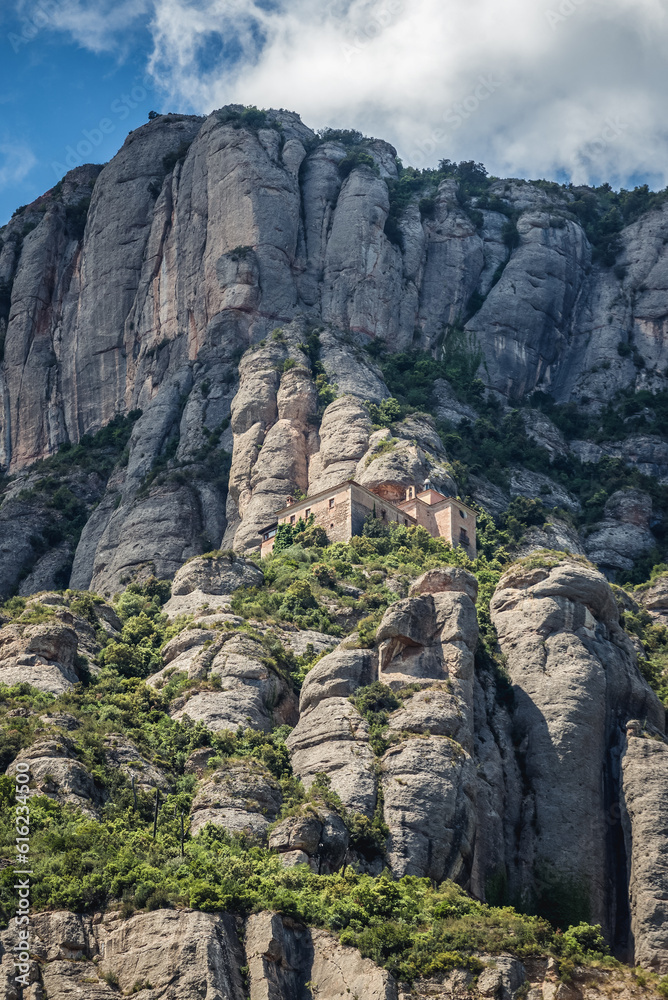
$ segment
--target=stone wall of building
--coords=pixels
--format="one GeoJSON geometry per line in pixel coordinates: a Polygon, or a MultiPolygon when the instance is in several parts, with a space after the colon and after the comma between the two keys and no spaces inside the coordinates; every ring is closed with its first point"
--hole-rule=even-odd
{"type": "Polygon", "coordinates": [[[406,522],[411,524],[410,517],[406,516],[392,504],[386,502],[380,497],[371,495],[364,489],[353,483],[351,487],[352,493],[352,534],[357,535],[361,534],[366,517],[375,509],[376,515],[383,523],[388,524],[394,522],[402,524],[406,522]]]}

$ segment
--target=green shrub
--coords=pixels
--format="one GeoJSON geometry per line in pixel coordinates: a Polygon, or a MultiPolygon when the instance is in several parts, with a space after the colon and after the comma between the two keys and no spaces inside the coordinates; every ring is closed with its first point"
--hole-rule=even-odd
{"type": "Polygon", "coordinates": [[[388,428],[393,423],[401,418],[403,414],[401,406],[397,399],[392,397],[383,400],[377,405],[366,400],[365,405],[375,429],[382,428],[388,428]]]}
{"type": "Polygon", "coordinates": [[[591,925],[584,923],[579,923],[565,931],[563,935],[563,943],[564,953],[568,956],[582,957],[586,960],[603,956],[609,953],[600,925],[591,925]]]}
{"type": "Polygon", "coordinates": [[[390,713],[400,707],[402,703],[390,688],[379,682],[375,682],[371,685],[358,690],[351,700],[357,709],[369,724],[369,734],[370,744],[377,756],[382,756],[389,744],[383,735],[388,722],[390,713]]]}
{"type": "Polygon", "coordinates": [[[338,167],[339,174],[342,180],[346,179],[354,169],[361,167],[366,167],[372,170],[375,174],[379,176],[379,170],[372,156],[368,153],[360,149],[355,149],[351,150],[344,159],[339,162],[338,167]]]}

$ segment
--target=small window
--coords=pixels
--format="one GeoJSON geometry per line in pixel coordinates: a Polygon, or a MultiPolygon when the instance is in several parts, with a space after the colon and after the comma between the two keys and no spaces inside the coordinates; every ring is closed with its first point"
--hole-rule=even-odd
{"type": "Polygon", "coordinates": [[[290,524],[295,524],[296,522],[296,515],[292,515],[290,518],[290,524]]]}
{"type": "Polygon", "coordinates": [[[460,510],[459,512],[461,517],[464,519],[468,518],[467,517],[467,515],[464,511],[460,510]]]}
{"type": "Polygon", "coordinates": [[[330,510],[334,508],[335,504],[335,498],[330,498],[329,501],[329,508],[330,510]]]}
{"type": "Polygon", "coordinates": [[[408,526],[408,522],[407,519],[404,519],[404,526],[408,526]]]}
{"type": "Polygon", "coordinates": [[[265,533],[262,540],[267,541],[269,537],[268,533],[265,533]]]}
{"type": "Polygon", "coordinates": [[[381,514],[383,520],[387,519],[386,518],[386,512],[383,508],[382,512],[382,516],[381,514]]]}
{"type": "Polygon", "coordinates": [[[309,518],[311,513],[311,509],[306,509],[305,512],[305,518],[307,519],[309,518]]]}
{"type": "Polygon", "coordinates": [[[333,529],[334,527],[334,523],[330,523],[330,529],[333,529]]]}

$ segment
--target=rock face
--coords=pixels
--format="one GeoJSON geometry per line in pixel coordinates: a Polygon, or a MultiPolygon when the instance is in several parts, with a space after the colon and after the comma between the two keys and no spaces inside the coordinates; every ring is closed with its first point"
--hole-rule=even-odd
{"type": "Polygon", "coordinates": [[[263,583],[263,575],[260,569],[248,561],[223,554],[217,556],[193,559],[185,564],[176,574],[172,586],[171,593],[173,597],[185,596],[197,591],[210,595],[229,595],[241,586],[257,586],[263,583]]]}
{"type": "Polygon", "coordinates": [[[211,777],[200,785],[192,806],[191,833],[196,834],[208,823],[222,826],[233,833],[246,833],[262,837],[269,825],[275,821],[281,806],[282,798],[278,784],[257,761],[243,761],[231,761],[214,772],[211,777]]]}
{"type": "Polygon", "coordinates": [[[604,520],[593,526],[591,533],[585,538],[585,548],[587,556],[603,569],[606,574],[613,577],[620,572],[630,571],[636,559],[656,546],[656,538],[649,529],[652,518],[652,502],[650,496],[639,489],[627,489],[615,492],[606,503],[604,511],[604,520]]]}
{"type": "Polygon", "coordinates": [[[622,759],[623,779],[623,799],[625,808],[627,848],[630,859],[630,880],[631,928],[635,943],[635,961],[663,975],[668,974],[668,863],[666,859],[665,837],[668,820],[668,803],[666,799],[666,783],[668,775],[668,742],[659,731],[649,728],[640,721],[627,727],[627,740],[622,759]]]}
{"type": "MultiPolygon", "coordinates": [[[[394,874],[455,880],[481,898],[516,900],[549,911],[560,924],[588,920],[602,924],[613,946],[629,955],[634,950],[662,970],[665,962],[663,791],[665,711],[639,672],[634,645],[621,628],[616,600],[604,576],[582,558],[535,555],[504,574],[490,606],[513,689],[504,696],[497,677],[474,659],[478,635],[475,613],[476,580],[458,567],[430,570],[413,584],[409,596],[389,607],[376,634],[376,653],[341,647],[318,663],[303,685],[300,721],[288,740],[294,771],[308,785],[323,772],[348,809],[371,815],[380,805],[388,829],[387,860],[394,874]],[[357,692],[377,680],[394,690],[401,706],[389,712],[383,746],[370,745],[367,725],[351,701],[357,692]],[[631,739],[636,724],[656,738],[631,739]]],[[[280,832],[281,851],[292,854],[291,863],[308,863],[313,850],[287,830],[280,832]]]]}
{"type": "Polygon", "coordinates": [[[332,697],[323,700],[309,712],[301,716],[299,722],[287,740],[295,773],[308,789],[318,773],[327,774],[331,781],[331,786],[348,809],[372,816],[376,805],[376,782],[373,768],[374,758],[368,743],[368,726],[351,703],[343,697],[332,697]]]}
{"type": "MultiPolygon", "coordinates": [[[[163,909],[122,919],[118,914],[83,916],[61,911],[34,916],[29,996],[47,995],[52,1000],[81,996],[89,1000],[112,1000],[114,996],[146,993],[154,1000],[191,1000],[195,997],[235,1000],[310,1000],[315,993],[322,1000],[343,1000],[348,997],[369,1000],[407,1000],[411,997],[458,1000],[494,998],[517,1000],[527,995],[546,998],[558,996],[563,987],[556,975],[556,963],[534,958],[523,963],[510,955],[482,956],[485,967],[479,975],[459,970],[432,978],[422,978],[409,987],[399,983],[388,973],[323,930],[311,929],[278,914],[264,911],[250,916],[243,927],[229,915],[163,909]]],[[[576,969],[572,989],[598,1000],[614,994],[625,1000],[635,1000],[643,995],[653,998],[659,993],[647,988],[641,993],[629,971],[576,969]]],[[[13,930],[0,932],[0,985],[7,1000],[20,1000],[14,984],[13,930]]]]}
{"type": "Polygon", "coordinates": [[[390,728],[401,740],[386,751],[381,762],[385,818],[389,828],[388,855],[394,872],[437,879],[452,878],[467,882],[471,870],[475,824],[475,769],[471,756],[473,732],[473,654],[479,637],[473,600],[477,594],[477,580],[464,571],[456,568],[429,571],[414,584],[409,599],[395,603],[386,613],[376,636],[379,648],[379,680],[397,690],[409,683],[423,689],[406,701],[404,709],[390,718],[390,728]]]}
{"type": "Polygon", "coordinates": [[[10,685],[28,681],[35,688],[59,695],[74,686],[80,678],[74,661],[78,646],[76,633],[70,627],[55,623],[35,625],[23,628],[19,625],[8,625],[0,631],[0,676],[3,683],[10,685]]]}
{"type": "Polygon", "coordinates": [[[335,698],[345,698],[354,693],[358,688],[370,684],[375,675],[373,657],[370,651],[339,648],[318,662],[307,675],[300,696],[300,711],[303,715],[325,700],[335,698]]]}
{"type": "MultiPolygon", "coordinates": [[[[423,426],[398,434],[395,449],[375,455],[365,401],[379,402],[389,394],[380,371],[363,347],[378,339],[392,352],[435,349],[448,326],[463,322],[482,353],[481,373],[493,391],[511,399],[541,389],[560,401],[604,403],[617,388],[665,388],[664,285],[668,207],[655,207],[622,231],[617,268],[598,265],[572,207],[575,193],[516,181],[494,181],[475,223],[459,202],[456,182],[446,179],[432,192],[433,214],[421,216],[418,191],[399,219],[401,242],[384,233],[397,168],[394,149],[378,139],[362,145],[377,165],[338,171],[349,150],[339,142],[321,141],[293,113],[270,111],[263,128],[240,125],[234,107],[207,116],[162,115],[133,132],[106,167],[80,167],[4,226],[0,254],[0,333],[6,336],[0,379],[0,465],[14,473],[103,427],[113,416],[142,410],[123,461],[110,478],[91,476],[85,506],[89,518],[75,552],[66,540],[39,554],[33,543],[44,513],[13,493],[12,510],[0,511],[0,576],[31,591],[69,577],[73,586],[111,594],[129,578],[148,573],[172,577],[186,559],[222,545],[244,551],[258,546],[258,532],[295,489],[316,491],[354,474],[370,485],[428,475],[452,490],[446,457],[423,426]],[[518,217],[512,250],[505,230],[510,212],[518,217]],[[128,250],[125,233],[137,234],[128,250]]],[[[668,476],[667,443],[658,431],[595,447],[659,478],[668,476]]],[[[513,495],[540,495],[552,506],[572,506],[572,499],[549,483],[518,470],[513,495]]],[[[431,401],[439,417],[458,423],[475,417],[441,379],[431,401]]],[[[529,433],[554,456],[562,455],[565,442],[546,417],[528,414],[529,433]]]]}
{"type": "Polygon", "coordinates": [[[659,575],[653,583],[644,590],[637,594],[637,599],[648,611],[658,624],[666,624],[668,620],[668,574],[664,573],[659,575]]]}
{"type": "MultiPolygon", "coordinates": [[[[180,699],[172,706],[172,714],[177,720],[187,716],[194,721],[201,721],[214,730],[234,730],[247,727],[268,731],[275,725],[288,724],[296,717],[296,700],[285,679],[264,663],[266,656],[262,646],[255,640],[243,633],[227,635],[223,633],[210,648],[202,648],[202,653],[189,662],[189,676],[208,677],[216,684],[213,690],[197,692],[188,700],[180,699]]],[[[155,683],[165,672],[148,679],[155,683]]],[[[176,659],[170,666],[176,666],[176,659]]]]}
{"type": "Polygon", "coordinates": [[[102,804],[103,796],[89,771],[77,758],[77,752],[71,739],[61,736],[36,741],[29,749],[20,753],[6,772],[14,775],[18,763],[27,763],[35,786],[32,795],[44,795],[59,802],[76,806],[87,815],[98,816],[98,807],[102,804]]]}
{"type": "Polygon", "coordinates": [[[610,589],[601,575],[582,562],[545,560],[543,566],[511,569],[502,579],[492,601],[492,615],[515,691],[514,724],[519,757],[526,784],[520,818],[521,865],[515,876],[519,881],[516,890],[529,896],[568,891],[591,919],[623,937],[624,927],[617,908],[626,890],[631,855],[627,856],[620,823],[610,821],[611,810],[622,794],[618,760],[623,751],[625,726],[629,719],[646,719],[662,732],[665,720],[663,708],[640,676],[632,644],[618,624],[618,612],[610,589]]]}
{"type": "MultiPolygon", "coordinates": [[[[10,686],[24,682],[39,690],[58,695],[70,690],[95,669],[94,660],[100,648],[93,623],[68,609],[64,598],[57,594],[43,593],[27,603],[23,613],[19,613],[10,624],[4,618],[0,633],[0,682],[10,686]]],[[[111,606],[97,604],[94,623],[112,637],[120,628],[120,624],[111,606]]]]}
{"type": "MultiPolygon", "coordinates": [[[[194,682],[168,704],[171,718],[203,723],[216,732],[293,726],[287,742],[294,772],[307,788],[326,778],[345,809],[312,809],[309,799],[281,822],[281,789],[262,764],[194,751],[187,772],[199,781],[191,815],[196,836],[208,822],[270,840],[284,862],[328,874],[350,862],[350,829],[388,830],[383,859],[395,875],[455,880],[481,899],[535,905],[559,921],[597,920],[619,952],[668,972],[665,851],[666,715],[639,672],[634,647],[620,627],[610,580],[655,546],[654,490],[620,490],[608,498],[601,520],[579,539],[559,511],[582,513],[560,478],[515,466],[502,489],[481,475],[470,477],[471,494],[491,513],[504,512],[514,497],[539,498],[555,513],[524,539],[530,558],[504,574],[490,606],[508,677],[479,642],[476,579],[458,567],[429,570],[410,588],[399,578],[371,650],[342,643],[314,666],[298,698],[260,637],[269,631],[297,655],[329,649],[331,637],[268,624],[249,634],[228,606],[235,589],[262,584],[262,570],[247,558],[277,511],[297,491],[313,494],[350,477],[400,499],[404,487],[428,478],[445,493],[458,493],[455,470],[432,417],[417,411],[391,424],[372,415],[390,393],[374,357],[419,349],[438,356],[445,335],[464,326],[464,339],[480,356],[479,374],[506,414],[515,399],[538,391],[596,412],[619,389],[665,390],[668,358],[665,335],[668,203],[655,207],[622,231],[616,268],[596,264],[568,190],[512,181],[493,181],[485,201],[464,206],[454,180],[440,182],[425,213],[417,193],[395,221],[396,152],[378,139],[361,144],[373,161],[338,169],[351,150],[339,141],[322,141],[289,112],[268,112],[261,128],[242,125],[234,108],[202,118],[165,114],[134,132],[105,168],[81,167],[3,228],[0,241],[0,467],[7,473],[0,510],[0,597],[70,587],[112,595],[132,579],[174,578],[167,616],[193,618],[162,650],[164,666],[147,683],[163,692],[178,674],[194,682]],[[92,436],[122,417],[125,436],[107,467],[93,468],[92,436]],[[389,707],[380,724],[368,706],[376,698],[389,707]],[[536,552],[541,547],[568,549],[571,558],[536,552]]],[[[96,971],[116,973],[123,993],[150,979],[155,1000],[188,1000],[196,995],[306,1000],[316,982],[321,1000],[356,995],[399,1000],[397,983],[326,936],[265,913],[248,920],[245,953],[232,918],[171,910],[122,918],[42,914],[35,989],[50,997],[114,994],[96,971]]],[[[116,636],[121,624],[108,607],[86,621],[62,606],[67,598],[48,593],[0,631],[0,682],[66,693],[95,666],[99,629],[116,636]]],[[[104,797],[76,749],[76,718],[44,715],[36,739],[17,759],[30,761],[36,790],[97,816],[104,797]]],[[[536,410],[524,410],[524,429],[554,462],[618,460],[662,482],[668,480],[668,447],[658,426],[609,443],[566,442],[553,422],[536,410]]],[[[104,732],[103,754],[145,792],[171,788],[158,767],[121,733],[104,732]]],[[[477,414],[440,378],[429,401],[408,385],[414,406],[426,405],[464,434],[477,414]]],[[[515,997],[526,973],[509,959],[480,976],[480,995],[515,997]]],[[[668,605],[661,577],[637,598],[664,624],[668,605]]],[[[430,991],[457,998],[472,982],[453,978],[430,991]]]]}
{"type": "Polygon", "coordinates": [[[396,984],[390,975],[359,955],[356,949],[342,947],[327,933],[295,925],[274,914],[262,913],[249,918],[245,943],[248,960],[250,983],[250,1000],[279,1000],[309,996],[307,990],[317,987],[317,995],[327,1000],[348,996],[364,997],[370,1000],[397,1000],[396,984]]]}
{"type": "Polygon", "coordinates": [[[287,867],[292,867],[297,864],[308,864],[312,870],[321,874],[328,874],[340,869],[347,857],[349,842],[349,833],[341,817],[332,811],[322,807],[315,809],[311,807],[299,814],[288,818],[274,827],[269,838],[269,846],[280,853],[282,863],[287,867]]]}
{"type": "MultiPolygon", "coordinates": [[[[123,920],[116,914],[106,914],[102,919],[59,912],[38,915],[34,922],[33,950],[37,961],[31,962],[34,987],[53,1000],[61,1000],[74,995],[85,996],[91,1000],[106,1000],[118,995],[118,990],[129,995],[143,987],[161,1000],[189,1000],[205,991],[212,996],[224,996],[234,1000],[244,1000],[242,973],[244,957],[234,920],[226,915],[216,916],[197,912],[160,910],[123,920]],[[119,984],[118,988],[108,984],[105,977],[113,975],[119,984]]],[[[10,931],[3,934],[2,949],[9,950],[13,942],[10,931]]]]}

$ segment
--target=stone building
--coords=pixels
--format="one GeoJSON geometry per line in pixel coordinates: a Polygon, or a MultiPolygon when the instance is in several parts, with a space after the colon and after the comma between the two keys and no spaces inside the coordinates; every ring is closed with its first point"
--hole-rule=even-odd
{"type": "Polygon", "coordinates": [[[330,541],[347,543],[351,537],[361,534],[366,517],[374,511],[377,517],[386,524],[420,525],[434,537],[442,537],[453,546],[463,547],[471,559],[476,558],[476,513],[456,498],[443,496],[426,481],[421,491],[414,487],[405,488],[397,484],[383,484],[394,488],[372,491],[353,480],[348,480],[335,487],[298,501],[290,501],[287,506],[277,512],[275,522],[261,531],[261,556],[266,556],[272,551],[278,527],[282,524],[296,524],[300,519],[307,520],[312,516],[315,524],[324,528],[330,541]],[[406,496],[404,500],[392,501],[386,497],[397,494],[406,496]]]}

